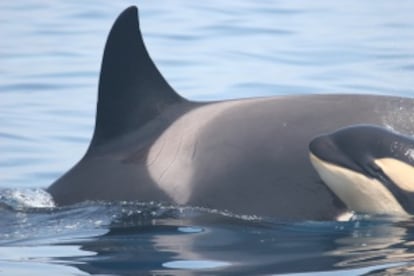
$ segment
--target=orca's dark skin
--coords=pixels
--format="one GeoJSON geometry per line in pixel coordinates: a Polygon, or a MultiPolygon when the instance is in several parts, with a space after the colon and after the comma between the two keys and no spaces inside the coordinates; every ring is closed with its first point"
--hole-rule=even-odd
{"type": "Polygon", "coordinates": [[[380,214],[407,215],[414,214],[414,137],[404,135],[383,127],[368,125],[354,125],[337,130],[330,134],[321,135],[312,140],[309,147],[312,162],[323,180],[334,193],[345,202],[349,209],[360,212],[380,214]]]}
{"type": "Polygon", "coordinates": [[[308,144],[314,136],[348,125],[364,123],[384,126],[389,125],[398,130],[407,133],[414,130],[408,119],[414,111],[414,100],[406,98],[368,95],[309,95],[243,99],[214,102],[194,102],[183,98],[165,81],[146,51],[139,28],[136,7],[129,7],[119,16],[111,30],[105,48],[100,77],[95,129],[91,143],[84,157],[70,170],[56,181],[47,189],[58,205],[66,205],[88,200],[101,200],[116,201],[123,200],[156,201],[226,210],[239,214],[250,214],[295,219],[331,220],[346,210],[345,206],[322,182],[308,159],[308,144]]]}

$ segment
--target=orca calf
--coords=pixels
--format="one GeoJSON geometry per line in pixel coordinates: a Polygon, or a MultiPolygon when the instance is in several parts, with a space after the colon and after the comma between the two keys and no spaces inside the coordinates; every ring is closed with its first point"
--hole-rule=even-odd
{"type": "Polygon", "coordinates": [[[129,7],[119,16],[111,30],[105,47],[100,76],[95,130],[89,148],[81,160],[47,189],[59,206],[90,200],[116,201],[129,200],[165,202],[171,204],[196,206],[230,211],[235,213],[296,219],[330,220],[347,210],[343,203],[324,185],[308,160],[308,144],[314,136],[345,126],[362,123],[390,126],[406,134],[414,130],[409,120],[414,110],[414,100],[406,98],[368,95],[312,95],[241,99],[212,102],[195,102],[183,98],[167,83],[154,64],[145,47],[139,28],[137,7],[129,7]]]}
{"type": "Polygon", "coordinates": [[[400,134],[385,128],[371,125],[356,125],[340,129],[330,134],[319,136],[310,142],[310,159],[321,178],[336,195],[346,204],[349,209],[359,212],[375,214],[403,215],[414,214],[414,138],[400,134]]]}

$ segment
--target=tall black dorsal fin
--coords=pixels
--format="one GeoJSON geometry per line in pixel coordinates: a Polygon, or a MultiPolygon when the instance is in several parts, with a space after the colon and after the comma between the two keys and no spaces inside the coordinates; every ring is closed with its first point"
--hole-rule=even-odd
{"type": "Polygon", "coordinates": [[[138,11],[136,7],[132,6],[123,11],[116,20],[109,34],[105,47],[100,76],[96,119],[94,135],[91,143],[91,147],[104,143],[114,138],[136,129],[155,117],[166,107],[176,102],[183,100],[170,86],[160,73],[151,59],[145,47],[138,23],[138,11]]]}

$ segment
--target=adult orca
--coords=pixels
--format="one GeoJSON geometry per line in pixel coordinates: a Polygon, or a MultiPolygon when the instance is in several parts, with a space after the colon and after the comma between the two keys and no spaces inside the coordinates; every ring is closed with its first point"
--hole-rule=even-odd
{"type": "Polygon", "coordinates": [[[156,68],[145,47],[139,28],[137,7],[129,7],[119,16],[111,30],[105,47],[100,76],[96,120],[93,137],[87,152],[77,164],[48,188],[57,205],[66,205],[88,200],[118,201],[125,200],[153,201],[226,210],[240,214],[250,214],[283,218],[324,220],[333,219],[347,208],[322,182],[310,163],[308,157],[308,143],[317,135],[348,125],[363,123],[389,126],[406,133],[413,131],[413,125],[409,120],[414,110],[414,100],[406,98],[368,95],[310,95],[241,99],[211,102],[196,102],[185,99],[175,92],[156,68]]]}
{"type": "Polygon", "coordinates": [[[311,161],[321,178],[336,195],[353,211],[375,214],[405,215],[414,214],[414,137],[402,135],[387,128],[370,125],[355,125],[340,129],[330,134],[322,135],[312,140],[309,146],[311,161]]]}

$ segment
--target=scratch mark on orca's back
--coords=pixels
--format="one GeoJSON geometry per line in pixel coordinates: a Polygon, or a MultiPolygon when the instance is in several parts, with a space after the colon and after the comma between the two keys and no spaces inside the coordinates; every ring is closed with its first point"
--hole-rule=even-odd
{"type": "Polygon", "coordinates": [[[165,140],[163,140],[165,139],[161,140],[161,144],[158,151],[155,155],[152,160],[147,160],[147,166],[150,167],[154,165],[160,157],[165,145],[165,140]]]}
{"type": "Polygon", "coordinates": [[[161,173],[159,177],[159,180],[163,180],[162,179],[167,172],[173,165],[176,162],[178,154],[180,153],[182,145],[183,140],[182,136],[181,136],[177,147],[175,152],[174,157],[166,167],[161,173]]]}
{"type": "Polygon", "coordinates": [[[196,139],[194,143],[192,154],[191,156],[191,160],[194,160],[196,156],[198,144],[199,143],[199,139],[196,139]]]}

